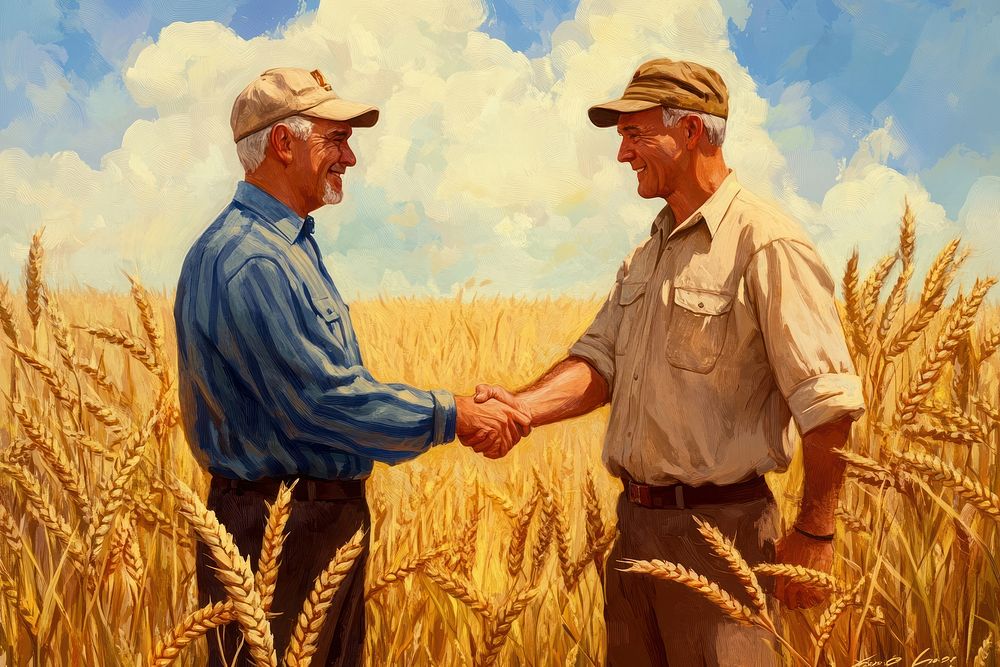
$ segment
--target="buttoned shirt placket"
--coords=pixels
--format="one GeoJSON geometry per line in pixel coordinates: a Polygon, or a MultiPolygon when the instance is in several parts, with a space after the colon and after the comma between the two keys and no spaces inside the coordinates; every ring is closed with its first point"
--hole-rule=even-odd
{"type": "MultiPolygon", "coordinates": [[[[650,365],[654,336],[648,335],[658,308],[667,308],[660,297],[663,292],[670,293],[677,270],[672,265],[673,240],[680,234],[690,233],[697,224],[704,222],[704,218],[698,214],[666,231],[674,220],[668,205],[655,219],[653,225],[657,239],[656,257],[647,279],[640,320],[641,324],[637,333],[644,339],[641,351],[635,354],[630,369],[631,379],[629,383],[627,405],[629,422],[634,426],[626,434],[630,449],[635,442],[647,437],[641,413],[643,402],[642,392],[650,365]]],[[[641,470],[645,473],[646,461],[640,461],[641,470]]],[[[645,452],[647,448],[641,447],[639,452],[645,452]]]]}

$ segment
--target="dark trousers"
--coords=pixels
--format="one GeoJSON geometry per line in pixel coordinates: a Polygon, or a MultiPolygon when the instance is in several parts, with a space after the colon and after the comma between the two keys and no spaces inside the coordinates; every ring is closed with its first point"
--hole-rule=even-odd
{"type": "MultiPolygon", "coordinates": [[[[774,667],[782,665],[777,641],[761,628],[740,626],[697,592],[677,582],[658,580],[649,575],[619,571],[621,559],[651,560],[656,559],[674,562],[705,576],[745,604],[750,604],[749,597],[737,579],[714,553],[699,533],[693,517],[697,516],[717,527],[736,547],[751,565],[774,561],[774,546],[779,530],[779,509],[771,497],[745,502],[684,509],[648,509],[630,502],[622,493],[617,506],[619,535],[610,555],[605,580],[605,616],[608,642],[607,665],[613,667],[774,667]]],[[[781,626],[775,599],[768,595],[769,613],[779,631],[781,626]]]]}
{"type": "MultiPolygon", "coordinates": [[[[362,497],[343,500],[293,500],[282,553],[270,619],[279,665],[299,614],[316,578],[334,556],[337,549],[347,542],[360,527],[370,530],[370,516],[366,500],[362,497]]],[[[361,666],[365,637],[364,606],[364,582],[369,540],[366,532],[365,548],[335,595],[319,638],[318,649],[311,664],[341,667],[361,666]]],[[[242,490],[212,488],[207,505],[232,534],[236,545],[255,571],[259,559],[267,516],[265,501],[273,502],[275,497],[242,490]]],[[[244,646],[238,623],[233,622],[207,634],[210,667],[229,666],[239,650],[237,665],[252,665],[249,650],[244,646]]],[[[196,571],[200,605],[227,600],[225,589],[215,576],[215,564],[208,550],[199,542],[197,552],[196,571]]]]}

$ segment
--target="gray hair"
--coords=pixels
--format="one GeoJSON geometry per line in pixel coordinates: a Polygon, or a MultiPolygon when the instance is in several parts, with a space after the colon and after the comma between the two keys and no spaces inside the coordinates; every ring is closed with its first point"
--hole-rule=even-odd
{"type": "Polygon", "coordinates": [[[717,146],[721,146],[724,142],[726,131],[726,119],[721,117],[701,112],[672,108],[663,108],[663,122],[666,127],[673,127],[683,118],[687,116],[697,116],[702,120],[706,137],[711,145],[717,146]]]}
{"type": "Polygon", "coordinates": [[[277,125],[285,125],[297,139],[304,140],[310,135],[314,124],[304,116],[296,115],[278,121],[240,140],[236,145],[237,154],[246,173],[251,173],[259,167],[265,158],[265,152],[271,132],[277,125]]]}

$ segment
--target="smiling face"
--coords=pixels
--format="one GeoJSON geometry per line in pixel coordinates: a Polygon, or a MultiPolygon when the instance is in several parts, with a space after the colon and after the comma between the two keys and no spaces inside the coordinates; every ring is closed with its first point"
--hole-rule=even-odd
{"type": "Polygon", "coordinates": [[[292,158],[288,168],[288,175],[299,196],[310,212],[326,204],[335,204],[340,202],[343,196],[342,177],[347,168],[356,165],[356,158],[348,143],[353,130],[348,122],[314,118],[310,118],[313,124],[313,130],[305,140],[294,138],[291,143],[292,158]]]}
{"type": "Polygon", "coordinates": [[[677,180],[684,172],[692,153],[684,146],[687,139],[686,132],[682,124],[669,128],[664,126],[662,107],[655,107],[640,112],[620,114],[617,127],[622,138],[617,160],[629,164],[636,173],[638,181],[638,194],[644,198],[667,197],[677,188],[677,180]]]}

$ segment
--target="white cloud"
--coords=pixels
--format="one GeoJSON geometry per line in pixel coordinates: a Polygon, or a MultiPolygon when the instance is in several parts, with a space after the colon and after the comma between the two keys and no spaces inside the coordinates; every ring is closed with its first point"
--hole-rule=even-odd
{"type": "MultiPolygon", "coordinates": [[[[383,113],[376,128],[357,131],[352,142],[360,163],[345,176],[345,203],[317,212],[317,234],[331,272],[349,297],[379,291],[448,294],[471,277],[490,280],[497,292],[603,294],[628,248],[645,235],[662,202],[640,200],[630,170],[616,163],[617,137],[613,130],[594,129],[585,116],[588,105],[619,95],[637,63],[658,56],[694,59],[717,68],[731,88],[731,118],[725,153],[747,187],[780,200],[792,212],[809,221],[832,261],[839,261],[845,249],[894,227],[904,193],[921,206],[922,225],[947,224],[917,182],[885,166],[886,156],[906,150],[889,129],[872,135],[820,206],[799,196],[796,176],[769,131],[769,108],[728,45],[725,14],[714,0],[673,3],[582,1],[573,19],[556,27],[550,53],[533,60],[478,31],[486,12],[479,0],[431,0],[421,3],[351,0],[323,3],[317,12],[301,16],[278,35],[244,40],[217,22],[177,23],[166,27],[155,42],[133,47],[123,74],[127,90],[136,103],[155,112],[155,120],[134,122],[118,149],[106,154],[96,170],[68,152],[34,157],[15,149],[0,152],[0,208],[6,247],[23,249],[34,228],[43,222],[58,272],[102,288],[123,283],[118,269],[139,270],[148,284],[173,286],[186,248],[228,201],[240,173],[227,121],[232,100],[249,80],[270,66],[291,65],[321,68],[342,97],[376,103],[383,113]]],[[[802,114],[804,90],[788,97],[785,130],[802,114]]],[[[20,258],[17,252],[0,266],[13,278],[20,258]]]]}

